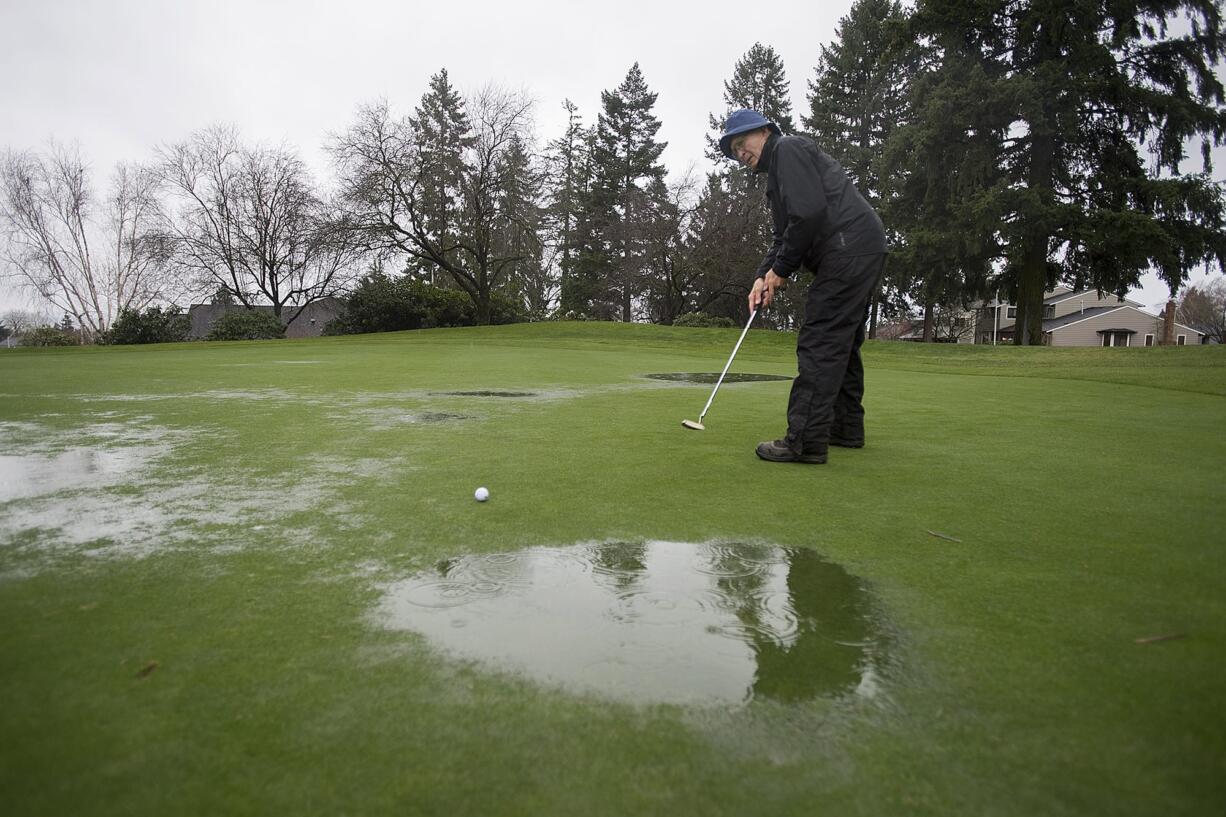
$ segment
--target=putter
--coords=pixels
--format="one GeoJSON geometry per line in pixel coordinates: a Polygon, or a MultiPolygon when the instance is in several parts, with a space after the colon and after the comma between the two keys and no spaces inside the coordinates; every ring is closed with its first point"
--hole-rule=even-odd
{"type": "Polygon", "coordinates": [[[706,430],[702,422],[712,403],[716,394],[742,343],[745,338],[758,310],[755,308],[751,313],[747,322],[725,366],[718,379],[712,392],[697,421],[686,419],[682,421],[683,427],[695,430],[706,430]]]}

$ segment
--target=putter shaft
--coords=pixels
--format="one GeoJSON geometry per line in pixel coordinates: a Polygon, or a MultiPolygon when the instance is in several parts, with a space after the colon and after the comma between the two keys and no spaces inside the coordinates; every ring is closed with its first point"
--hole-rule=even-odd
{"type": "Polygon", "coordinates": [[[709,409],[720,386],[752,324],[758,310],[755,308],[751,313],[747,322],[729,358],[722,371],[702,412],[697,423],[701,425],[706,413],[709,409]]]}

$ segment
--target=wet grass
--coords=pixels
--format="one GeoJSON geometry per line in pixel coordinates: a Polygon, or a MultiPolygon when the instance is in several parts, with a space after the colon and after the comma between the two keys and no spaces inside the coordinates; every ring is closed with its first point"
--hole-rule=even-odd
{"type": "MultiPolygon", "coordinates": [[[[562,324],[281,342],[0,353],[0,456],[131,445],[156,450],[134,475],[0,504],[0,797],[11,814],[952,814],[1206,814],[1226,800],[1224,567],[1226,352],[1223,348],[1064,350],[870,344],[867,348],[869,437],[865,450],[834,450],[826,467],[762,464],[752,445],[780,434],[787,383],[727,384],[698,434],[678,425],[703,407],[709,386],[650,382],[643,373],[718,370],[738,331],[562,324]],[[627,705],[563,693],[439,656],[417,635],[380,628],[373,615],[385,587],[451,557],[591,541],[752,541],[820,552],[869,584],[894,628],[894,665],[878,701],[850,706],[826,699],[722,709],[627,705]],[[458,391],[533,394],[516,400],[433,394],[458,391]],[[489,503],[471,500],[477,484],[491,487],[489,503]]],[[[732,371],[792,373],[792,337],[751,331],[732,371]]]]}

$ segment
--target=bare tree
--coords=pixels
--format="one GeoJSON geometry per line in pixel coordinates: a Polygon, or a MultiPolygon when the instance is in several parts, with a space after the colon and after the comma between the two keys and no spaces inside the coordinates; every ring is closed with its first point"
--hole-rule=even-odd
{"type": "Polygon", "coordinates": [[[1204,285],[1189,287],[1179,298],[1176,314],[1181,322],[1204,333],[1206,337],[1220,344],[1226,343],[1226,277],[1220,277],[1204,285]]]}
{"type": "Polygon", "coordinates": [[[933,310],[932,318],[934,341],[956,343],[973,337],[974,329],[974,312],[968,307],[955,303],[953,304],[936,304],[933,310]]]}
{"type": "Polygon", "coordinates": [[[695,203],[697,183],[692,168],[681,179],[653,198],[647,220],[642,229],[644,253],[644,278],[641,284],[646,317],[652,322],[670,324],[687,311],[699,311],[714,298],[705,289],[706,271],[696,235],[697,208],[695,203]]]}
{"type": "Polygon", "coordinates": [[[303,162],[289,148],[244,147],[235,129],[217,126],[195,133],[188,141],[159,150],[159,174],[171,193],[176,207],[164,215],[168,239],[173,244],[177,266],[194,295],[216,294],[220,287],[248,308],[265,299],[279,318],[286,305],[303,306],[340,291],[357,270],[355,249],[346,241],[347,231],[318,193],[303,162]]]}
{"type": "MultiPolygon", "coordinates": [[[[710,174],[698,200],[690,227],[688,240],[694,261],[695,277],[690,287],[694,310],[729,317],[741,324],[748,316],[747,296],[754,272],[761,261],[770,241],[769,218],[763,217],[764,199],[761,190],[754,187],[755,181],[742,172],[710,174]]],[[[762,317],[762,325],[788,328],[782,304],[778,300],[770,312],[762,317]]]]}
{"type": "Polygon", "coordinates": [[[465,106],[473,137],[465,143],[459,178],[461,211],[442,228],[431,208],[431,166],[419,146],[411,121],[393,117],[385,101],[360,108],[357,121],[346,133],[334,138],[331,148],[347,208],[347,221],[366,248],[386,252],[403,252],[414,260],[431,264],[447,275],[473,300],[480,324],[491,321],[491,294],[506,280],[514,265],[524,260],[523,253],[499,240],[523,214],[508,206],[506,169],[516,164],[506,160],[511,152],[531,139],[533,102],[525,95],[489,85],[470,97],[465,106]]]}
{"type": "Polygon", "coordinates": [[[117,167],[110,194],[99,203],[89,180],[89,172],[77,149],[54,144],[46,157],[32,152],[6,152],[0,172],[0,225],[4,232],[4,261],[9,275],[36,292],[53,307],[72,316],[80,328],[83,342],[105,332],[122,309],[140,309],[166,294],[166,248],[156,233],[156,182],[149,170],[121,164],[117,167]]]}
{"type": "Polygon", "coordinates": [[[35,313],[25,310],[10,310],[0,316],[0,326],[4,326],[3,341],[7,347],[11,348],[21,339],[24,334],[44,322],[35,313]]]}

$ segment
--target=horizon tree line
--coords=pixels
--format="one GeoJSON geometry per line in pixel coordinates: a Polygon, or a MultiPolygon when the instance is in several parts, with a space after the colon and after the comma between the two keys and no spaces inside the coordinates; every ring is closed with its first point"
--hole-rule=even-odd
{"type": "MultiPolygon", "coordinates": [[[[930,341],[941,316],[998,293],[1018,306],[1016,343],[1041,343],[1042,293],[1058,283],[1122,294],[1154,270],[1176,298],[1193,269],[1226,266],[1223,193],[1212,177],[1211,150],[1226,141],[1226,96],[1215,72],[1226,52],[1219,0],[1067,3],[948,0],[857,0],[820,53],[806,88],[807,109],[795,114],[784,64],[772,47],[756,42],[735,64],[723,87],[724,110],[710,112],[706,154],[715,167],[702,179],[668,180],[653,92],[636,61],[618,86],[604,91],[593,120],[565,99],[566,129],[539,149],[532,99],[494,84],[461,95],[444,69],[433,75],[412,114],[399,116],[385,99],[359,106],[351,126],[327,142],[337,186],[327,194],[291,146],[249,146],[234,128],[211,126],[158,150],[146,166],[119,166],[105,194],[95,189],[79,150],[54,143],[48,153],[7,150],[0,165],[0,212],[6,272],[74,321],[83,340],[104,335],[120,311],[220,293],[242,305],[270,304],[275,312],[353,290],[377,266],[468,297],[483,324],[510,301],[523,317],[669,322],[695,312],[740,323],[748,316],[744,297],[771,237],[762,180],[719,154],[716,143],[724,117],[738,107],[756,108],[787,132],[808,134],[841,163],[885,221],[893,249],[870,313],[870,326],[917,308],[930,341]],[[1182,173],[1189,144],[1199,147],[1203,171],[1182,173]]],[[[786,330],[800,320],[806,281],[801,277],[764,322],[786,330]]]]}

